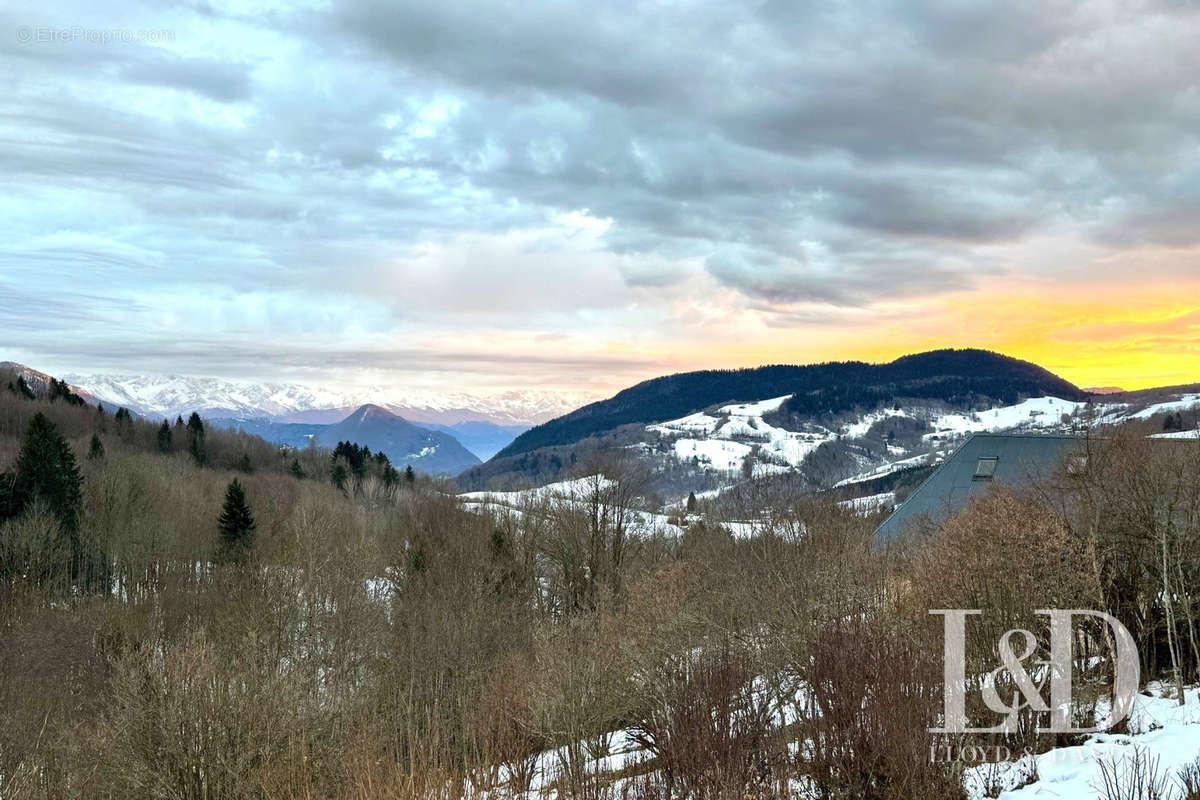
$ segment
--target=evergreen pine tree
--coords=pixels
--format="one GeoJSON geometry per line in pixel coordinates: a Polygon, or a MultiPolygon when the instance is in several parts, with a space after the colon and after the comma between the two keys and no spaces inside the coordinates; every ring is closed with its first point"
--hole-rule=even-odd
{"type": "Polygon", "coordinates": [[[344,492],[346,491],[345,485],[348,478],[348,473],[344,466],[340,463],[335,463],[332,469],[331,476],[332,483],[340,490],[344,492]]]}
{"type": "Polygon", "coordinates": [[[390,488],[399,482],[399,472],[389,463],[384,465],[382,473],[382,479],[385,485],[390,488]]]}
{"type": "Polygon", "coordinates": [[[205,444],[205,428],[202,420],[197,412],[192,412],[186,426],[187,430],[189,451],[198,465],[204,465],[207,461],[207,454],[205,444]]]}
{"type": "Polygon", "coordinates": [[[690,513],[695,512],[697,505],[697,499],[694,492],[689,492],[686,502],[686,511],[690,513]]]}
{"type": "MultiPolygon", "coordinates": [[[[11,472],[0,472],[0,522],[17,515],[16,499],[14,495],[15,481],[15,475],[11,472]]],[[[3,579],[4,566],[0,562],[0,579],[3,579]]]]}
{"type": "Polygon", "coordinates": [[[27,399],[32,400],[36,399],[36,394],[25,380],[23,376],[18,376],[17,381],[17,390],[20,395],[27,399]]]}
{"type": "Polygon", "coordinates": [[[49,399],[52,403],[59,399],[63,400],[70,405],[84,405],[84,401],[78,395],[73,392],[68,384],[63,380],[51,378],[49,399]]]}
{"type": "Polygon", "coordinates": [[[71,563],[66,566],[72,579],[78,579],[88,567],[80,536],[81,490],[82,479],[74,454],[69,445],[49,419],[39,411],[30,422],[17,458],[8,505],[9,514],[19,514],[36,502],[41,502],[57,519],[60,533],[66,541],[71,563]]]}
{"type": "Polygon", "coordinates": [[[133,421],[131,413],[125,407],[121,407],[114,413],[114,419],[117,435],[124,441],[128,441],[133,432],[133,421]]]}
{"type": "Polygon", "coordinates": [[[242,472],[249,474],[254,471],[249,455],[247,453],[243,453],[235,464],[235,469],[242,472]]]}
{"type": "Polygon", "coordinates": [[[407,465],[405,471],[405,481],[410,484],[413,484],[415,481],[415,473],[411,465],[407,465]]]}
{"type": "Polygon", "coordinates": [[[91,439],[89,447],[88,456],[88,460],[95,460],[103,458],[104,454],[104,446],[98,435],[94,433],[91,439]]]}
{"type": "Polygon", "coordinates": [[[164,419],[157,433],[157,442],[159,451],[165,453],[171,452],[172,448],[172,431],[168,422],[164,419]]]}
{"type": "Polygon", "coordinates": [[[303,468],[298,459],[294,459],[289,469],[290,474],[297,479],[303,479],[305,475],[303,468]]]}
{"type": "Polygon", "coordinates": [[[27,430],[16,462],[14,492],[17,499],[18,513],[35,500],[42,499],[58,519],[62,529],[72,535],[78,531],[81,496],[80,488],[81,478],[72,450],[51,421],[39,412],[34,416],[27,430]]]}
{"type": "Polygon", "coordinates": [[[250,508],[247,503],[243,487],[238,480],[234,478],[228,486],[222,511],[218,519],[220,541],[216,560],[225,563],[244,563],[253,547],[256,525],[250,508]]]}

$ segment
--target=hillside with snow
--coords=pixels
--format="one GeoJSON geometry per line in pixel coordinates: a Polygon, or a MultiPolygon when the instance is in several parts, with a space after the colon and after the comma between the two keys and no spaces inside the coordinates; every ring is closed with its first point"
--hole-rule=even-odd
{"type": "MultiPolygon", "coordinates": [[[[848,495],[861,483],[864,494],[877,495],[873,508],[896,487],[878,484],[893,473],[929,467],[942,461],[973,433],[1081,434],[1108,426],[1129,423],[1146,425],[1159,437],[1194,438],[1200,393],[1171,391],[1130,396],[1104,396],[1086,400],[1046,396],[1020,398],[1016,403],[978,402],[955,405],[938,399],[897,398],[870,409],[828,414],[788,414],[789,394],[754,402],[721,404],[672,419],[637,427],[625,426],[602,443],[635,452],[653,467],[657,489],[667,503],[677,502],[691,493],[714,496],[724,489],[751,480],[792,477],[809,489],[837,488],[848,495]],[[1164,416],[1174,414],[1182,430],[1159,433],[1164,416]]],[[[518,469],[537,469],[548,463],[568,463],[576,448],[561,446],[512,458],[518,469]]],[[[489,464],[466,474],[486,474],[489,464]]],[[[560,479],[547,470],[548,480],[560,479]]],[[[485,488],[467,483],[467,489],[485,488]]]]}
{"type": "Polygon", "coordinates": [[[500,488],[523,481],[543,484],[570,476],[564,471],[589,449],[618,447],[637,450],[655,465],[660,491],[669,496],[714,489],[728,483],[731,475],[753,476],[792,473],[814,488],[825,487],[895,460],[910,459],[945,446],[946,440],[973,430],[1019,427],[1056,428],[1090,397],[1081,389],[1035,364],[982,350],[935,350],[876,364],[855,361],[800,365],[776,365],[740,370],[709,370],[665,376],[641,383],[523,433],[486,464],[462,476],[467,489],[500,488]]]}
{"type": "MultiPolygon", "coordinates": [[[[1161,414],[1194,411],[1200,403],[1200,395],[1184,393],[1158,403],[1100,402],[1078,401],[1048,396],[1025,399],[1017,403],[970,411],[949,409],[937,402],[901,401],[879,410],[841,416],[832,420],[809,419],[799,425],[782,423],[777,412],[788,398],[781,397],[755,403],[726,405],[647,427],[648,440],[639,446],[646,453],[692,465],[697,471],[721,474],[727,479],[793,472],[805,473],[816,486],[843,486],[883,476],[896,469],[938,463],[974,432],[1011,432],[1035,434],[1079,434],[1107,425],[1150,420],[1161,414]]],[[[1195,437],[1194,430],[1155,435],[1182,438],[1195,437]]]]}

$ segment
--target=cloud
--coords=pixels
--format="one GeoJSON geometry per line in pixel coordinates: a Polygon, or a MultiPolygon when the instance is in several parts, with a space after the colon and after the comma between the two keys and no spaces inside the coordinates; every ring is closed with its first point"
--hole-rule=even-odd
{"type": "Polygon", "coordinates": [[[118,79],[129,83],[188,90],[224,103],[249,99],[251,93],[250,78],[247,70],[239,65],[205,59],[159,57],[126,63],[118,70],[118,79]]]}
{"type": "MultiPolygon", "coordinates": [[[[633,330],[659,351],[671,347],[681,318],[693,339],[729,319],[802,330],[889,317],[896,305],[979,291],[993,279],[1064,278],[1137,256],[1139,280],[1194,270],[1200,213],[1199,8],[1173,2],[979,3],[938,0],[825,3],[623,2],[582,6],[550,0],[303,4],[220,2],[158,6],[123,0],[103,7],[71,1],[26,19],[6,10],[0,24],[171,31],[168,41],[26,42],[0,36],[0,66],[16,78],[0,100],[0,213],[6,286],[28,298],[54,298],[66,281],[90,282],[93,312],[82,299],[41,304],[48,327],[60,323],[131,358],[176,339],[171,358],[214,364],[201,350],[317,330],[343,339],[342,352],[366,358],[377,335],[408,335],[435,342],[462,330],[539,333],[564,371],[581,334],[625,347],[633,330]],[[102,331],[94,326],[122,303],[138,309],[136,323],[102,331]],[[1087,259],[1050,258],[1040,247],[1050,238],[1070,243],[1055,252],[1087,259]],[[1175,252],[1157,261],[1144,253],[1164,247],[1175,252]]],[[[0,310],[0,334],[27,336],[30,314],[0,310]]],[[[45,337],[38,345],[47,358],[64,358],[82,346],[45,337]]],[[[298,348],[296,358],[342,366],[341,357],[298,348]]],[[[461,350],[430,345],[451,363],[464,363],[461,350]]],[[[397,350],[394,357],[435,370],[430,360],[397,350]]]]}

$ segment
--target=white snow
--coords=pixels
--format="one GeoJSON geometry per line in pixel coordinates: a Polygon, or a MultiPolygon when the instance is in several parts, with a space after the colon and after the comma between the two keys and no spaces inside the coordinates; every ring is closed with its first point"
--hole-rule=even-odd
{"type": "Polygon", "coordinates": [[[889,408],[863,415],[860,420],[843,428],[841,433],[852,438],[856,438],[866,435],[874,424],[884,419],[897,416],[902,417],[911,416],[902,409],[889,408]]]}
{"type": "Polygon", "coordinates": [[[1086,404],[1052,397],[1033,398],[1010,406],[1000,407],[974,413],[937,413],[928,406],[899,407],[891,406],[867,413],[840,425],[806,424],[801,431],[786,430],[768,423],[763,416],[779,409],[788,395],[751,403],[726,404],[713,411],[693,413],[675,420],[647,426],[647,430],[657,434],[676,460],[683,462],[695,460],[700,466],[729,474],[739,472],[746,457],[754,452],[756,474],[783,472],[799,467],[807,456],[823,444],[841,439],[860,439],[881,421],[897,417],[927,420],[933,429],[917,447],[906,448],[892,443],[872,447],[869,455],[852,451],[848,454],[859,462],[858,474],[839,482],[838,486],[884,476],[902,467],[940,461],[957,442],[973,432],[1027,430],[1046,433],[1064,429],[1064,416],[1073,424],[1084,420],[1083,411],[1096,412],[1086,404]]]}
{"type": "Polygon", "coordinates": [[[527,504],[530,500],[537,501],[551,499],[561,499],[578,500],[583,498],[597,486],[602,489],[610,487],[613,483],[608,479],[598,475],[556,482],[535,488],[504,492],[493,492],[481,491],[461,493],[457,497],[466,501],[470,501],[504,505],[515,507],[527,504]]]}
{"type": "Polygon", "coordinates": [[[839,502],[839,506],[850,508],[863,514],[868,514],[877,510],[889,508],[895,504],[895,492],[886,492],[839,502]]]}
{"type": "Polygon", "coordinates": [[[823,443],[837,437],[838,432],[816,426],[810,431],[791,431],[771,425],[762,416],[777,410],[791,395],[786,395],[757,402],[724,405],[712,413],[698,412],[675,420],[648,426],[647,429],[673,441],[674,455],[681,460],[697,459],[705,466],[726,472],[739,471],[744,457],[757,447],[761,456],[760,471],[778,471],[799,465],[805,457],[823,443]]]}
{"type": "Polygon", "coordinates": [[[407,387],[380,385],[326,387],[297,384],[239,382],[210,378],[175,375],[68,375],[63,378],[109,403],[124,406],[142,415],[171,417],[205,409],[223,409],[239,417],[278,417],[305,411],[354,409],[370,402],[414,421],[452,423],[475,419],[492,421],[501,424],[536,424],[569,412],[597,398],[585,393],[541,390],[519,390],[490,394],[454,392],[414,391],[407,387]]]}
{"type": "Polygon", "coordinates": [[[686,438],[674,441],[674,453],[677,458],[684,461],[696,458],[706,465],[718,470],[733,471],[739,469],[744,459],[753,450],[750,446],[742,443],[719,439],[710,439],[706,440],[686,438]]]}
{"type": "Polygon", "coordinates": [[[1200,394],[1184,394],[1174,401],[1164,402],[1151,405],[1129,416],[1130,419],[1144,420],[1161,413],[1172,413],[1193,410],[1200,404],[1200,394]]]}
{"type": "MultiPolygon", "coordinates": [[[[1200,690],[1188,688],[1184,707],[1163,695],[1161,686],[1151,685],[1150,693],[1138,696],[1130,723],[1131,735],[1094,734],[1083,745],[1054,749],[1042,754],[992,765],[970,766],[965,770],[964,785],[971,800],[997,797],[1001,800],[1107,800],[1098,790],[1101,760],[1120,762],[1138,751],[1157,761],[1160,773],[1167,779],[1168,791],[1157,800],[1185,800],[1174,781],[1181,768],[1194,762],[1200,754],[1200,690]],[[989,785],[1002,790],[989,792],[989,785]]],[[[615,775],[649,758],[628,730],[616,730],[608,736],[607,753],[589,753],[585,743],[545,751],[530,758],[531,780],[527,797],[554,797],[554,781],[560,776],[573,751],[581,755],[587,773],[615,775]]],[[[785,724],[799,716],[796,710],[806,705],[803,696],[807,689],[800,685],[794,702],[782,704],[777,710],[776,724],[785,724]]],[[[793,785],[795,797],[805,800],[813,796],[801,781],[793,785]]],[[[495,778],[503,782],[511,778],[507,768],[500,768],[495,778]]],[[[795,752],[800,744],[792,743],[788,748],[795,752]]]]}
{"type": "MultiPolygon", "coordinates": [[[[1185,690],[1186,704],[1180,707],[1175,699],[1165,697],[1162,685],[1152,683],[1147,694],[1138,695],[1129,722],[1130,735],[1094,734],[1080,746],[1059,748],[1037,756],[1037,781],[1024,787],[999,794],[1000,800],[1025,800],[1059,798],[1074,800],[1105,800],[1096,788],[1100,779],[1100,759],[1126,759],[1140,747],[1150,758],[1157,759],[1160,771],[1168,777],[1173,791],[1160,800],[1182,800],[1182,795],[1174,792],[1175,776],[1180,768],[1194,761],[1200,754],[1200,690],[1193,688],[1185,690]]],[[[1002,762],[999,768],[980,766],[968,768],[965,785],[972,800],[985,798],[984,785],[989,772],[995,772],[1011,786],[1022,772],[1028,773],[1029,763],[1025,762],[1002,762]]]]}
{"type": "MultiPolygon", "coordinates": [[[[596,475],[546,485],[541,487],[507,492],[467,492],[458,495],[468,510],[483,511],[520,516],[542,505],[563,504],[569,506],[582,504],[588,502],[590,495],[598,488],[602,490],[611,487],[612,483],[609,479],[596,475]]],[[[680,529],[670,521],[666,515],[632,509],[627,512],[645,532],[661,532],[676,536],[680,529]]]]}
{"type": "MultiPolygon", "coordinates": [[[[468,492],[457,495],[466,509],[479,512],[488,511],[495,513],[520,516],[543,504],[578,504],[586,502],[599,481],[600,488],[607,488],[612,483],[607,479],[597,475],[545,485],[541,487],[507,492],[468,492]]],[[[679,520],[678,512],[672,515],[632,509],[630,513],[644,533],[657,533],[672,536],[679,535],[690,519],[679,520]]],[[[763,526],[763,522],[747,521],[719,521],[735,538],[745,538],[755,535],[763,526]]]]}
{"type": "Polygon", "coordinates": [[[782,404],[793,395],[785,395],[779,397],[752,403],[727,405],[720,408],[720,412],[734,416],[749,417],[760,417],[764,414],[778,410],[782,404]]]}
{"type": "Polygon", "coordinates": [[[1162,439],[1200,439],[1200,429],[1183,431],[1167,433],[1154,434],[1149,438],[1162,439]]]}
{"type": "Polygon", "coordinates": [[[1030,398],[1015,405],[996,408],[969,414],[957,413],[941,415],[931,422],[936,432],[926,435],[927,438],[949,433],[959,435],[970,433],[1035,428],[1057,428],[1062,426],[1062,415],[1075,415],[1087,407],[1086,403],[1076,402],[1050,397],[1030,398]]]}
{"type": "Polygon", "coordinates": [[[946,451],[942,450],[936,450],[931,452],[926,452],[907,458],[889,462],[836,483],[835,487],[840,487],[885,476],[904,468],[938,463],[944,459],[946,451]]]}

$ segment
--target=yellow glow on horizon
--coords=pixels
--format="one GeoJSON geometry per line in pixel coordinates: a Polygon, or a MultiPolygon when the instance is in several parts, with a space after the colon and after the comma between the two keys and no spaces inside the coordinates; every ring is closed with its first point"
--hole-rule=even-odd
{"type": "Polygon", "coordinates": [[[1130,390],[1200,382],[1200,278],[1167,284],[1066,286],[1030,281],[1018,286],[1000,284],[946,296],[903,301],[861,312],[862,321],[748,332],[742,342],[711,344],[702,348],[682,347],[671,359],[681,370],[751,366],[773,363],[802,364],[833,360],[889,361],[905,354],[950,347],[987,349],[1032,362],[1081,387],[1117,386],[1130,390]]]}

